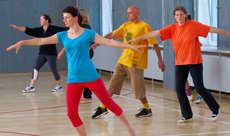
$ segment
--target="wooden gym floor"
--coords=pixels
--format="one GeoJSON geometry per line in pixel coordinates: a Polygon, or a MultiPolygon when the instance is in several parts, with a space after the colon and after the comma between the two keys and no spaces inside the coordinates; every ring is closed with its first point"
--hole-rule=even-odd
{"type": "MultiPolygon", "coordinates": [[[[52,90],[56,84],[52,73],[40,73],[39,78],[35,86],[37,90],[33,93],[22,93],[22,90],[29,84],[30,80],[31,74],[4,74],[0,75],[0,136],[74,136],[78,135],[67,116],[66,105],[66,86],[67,72],[61,72],[62,84],[65,91],[59,92],[52,92],[52,90]]],[[[129,121],[137,132],[138,136],[230,136],[230,94],[221,94],[221,98],[220,100],[217,93],[212,93],[221,106],[221,111],[219,119],[217,122],[211,122],[210,119],[212,113],[204,102],[200,104],[194,104],[194,101],[191,101],[191,105],[194,115],[194,122],[182,123],[178,124],[176,121],[182,118],[180,112],[179,105],[175,91],[164,89],[162,82],[154,82],[152,86],[151,80],[146,80],[147,97],[153,113],[153,117],[137,118],[134,116],[142,106],[139,100],[136,100],[132,91],[129,80],[125,80],[122,91],[122,95],[113,97],[114,101],[118,103],[122,108],[129,121]]],[[[82,101],[79,106],[80,116],[84,123],[88,136],[128,136],[128,133],[123,125],[113,113],[109,112],[109,114],[98,119],[91,119],[91,115],[95,112],[94,110],[100,105],[100,101],[93,95],[92,101],[82,101]]],[[[110,73],[102,72],[101,75],[106,87],[111,77],[110,73]]],[[[197,98],[197,93],[193,91],[194,98],[197,98]]]]}

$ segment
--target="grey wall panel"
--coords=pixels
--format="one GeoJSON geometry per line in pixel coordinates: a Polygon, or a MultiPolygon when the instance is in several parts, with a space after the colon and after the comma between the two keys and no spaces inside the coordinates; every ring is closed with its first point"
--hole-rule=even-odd
{"type": "Polygon", "coordinates": [[[81,9],[82,8],[86,9],[89,15],[90,19],[90,25],[92,28],[92,30],[94,30],[98,33],[100,34],[100,7],[99,3],[100,4],[99,0],[80,0],[78,1],[78,5],[81,9]]]}
{"type": "MultiPolygon", "coordinates": [[[[113,16],[113,30],[115,30],[125,22],[127,22],[128,21],[127,16],[127,10],[129,6],[135,5],[139,7],[140,9],[140,19],[149,24],[153,30],[157,30],[161,28],[162,28],[162,2],[158,0],[124,0],[113,0],[113,11],[114,9],[113,16]]],[[[161,40],[158,37],[157,39],[160,44],[162,44],[161,40]]]]}
{"type": "Polygon", "coordinates": [[[120,27],[123,23],[128,21],[127,16],[127,8],[132,5],[132,0],[113,0],[113,30],[115,30],[120,27]]]}
{"type": "MultiPolygon", "coordinates": [[[[23,32],[14,29],[9,26],[9,24],[14,24],[18,26],[36,27],[40,26],[39,21],[41,14],[48,14],[52,17],[53,25],[64,26],[63,19],[62,10],[67,6],[72,5],[76,5],[76,0],[64,0],[66,1],[60,0],[0,0],[0,14],[1,20],[5,20],[0,22],[0,39],[1,43],[0,50],[1,50],[0,57],[0,73],[18,73],[31,72],[35,62],[35,58],[37,57],[38,51],[38,47],[23,46],[18,54],[15,54],[15,50],[8,52],[5,51],[6,48],[12,44],[16,43],[17,41],[31,38],[33,37],[28,36],[23,32]]],[[[58,70],[67,70],[65,55],[62,60],[58,61],[58,70]]],[[[46,64],[40,71],[50,71],[50,67],[46,64]]],[[[58,52],[63,47],[57,44],[58,52]]]]}
{"type": "MultiPolygon", "coordinates": [[[[164,85],[163,83],[164,88],[172,89],[175,90],[175,62],[174,58],[175,56],[173,48],[171,42],[171,40],[167,40],[166,42],[165,40],[164,50],[164,54],[165,70],[163,77],[164,81],[164,85]]],[[[165,0],[164,2],[163,11],[165,14],[165,26],[162,27],[164,27],[170,24],[176,23],[175,22],[175,20],[173,16],[173,11],[176,6],[179,5],[179,1],[177,0],[165,0]]]]}
{"type": "MultiPolygon", "coordinates": [[[[162,28],[162,1],[160,0],[136,0],[132,2],[132,5],[138,5],[138,6],[140,9],[140,19],[144,21],[150,25],[153,30],[158,30],[162,28]]],[[[160,38],[156,38],[159,44],[162,44],[162,40],[161,42],[160,38]]]]}
{"type": "MultiPolygon", "coordinates": [[[[229,15],[230,11],[230,8],[228,8],[230,5],[230,1],[228,0],[219,0],[219,8],[220,6],[219,11],[219,25],[218,27],[225,30],[230,31],[229,23],[230,21],[229,15]]],[[[230,46],[229,45],[230,41],[230,37],[225,35],[218,35],[219,39],[218,40],[218,49],[226,50],[230,50],[230,46]]]]}

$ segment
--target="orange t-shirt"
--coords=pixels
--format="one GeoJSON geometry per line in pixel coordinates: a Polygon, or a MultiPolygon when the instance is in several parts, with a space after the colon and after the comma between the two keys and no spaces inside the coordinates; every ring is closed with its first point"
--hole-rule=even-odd
{"type": "Polygon", "coordinates": [[[161,36],[162,37],[160,37],[162,41],[169,39],[171,39],[172,44],[174,49],[175,55],[175,64],[178,65],[198,64],[201,64],[202,62],[202,57],[199,39],[198,40],[198,36],[207,37],[211,27],[200,23],[196,21],[190,20],[188,21],[186,21],[184,25],[180,26],[176,23],[168,26],[160,30],[161,36]]]}

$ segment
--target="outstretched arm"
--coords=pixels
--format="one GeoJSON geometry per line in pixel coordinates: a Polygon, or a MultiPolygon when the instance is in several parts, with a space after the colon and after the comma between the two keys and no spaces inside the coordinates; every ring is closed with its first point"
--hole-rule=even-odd
{"type": "Polygon", "coordinates": [[[224,30],[216,27],[211,27],[210,31],[211,33],[215,33],[223,35],[229,35],[230,37],[230,32],[224,30]]]}
{"type": "MultiPolygon", "coordinates": [[[[114,32],[111,32],[109,33],[108,34],[104,36],[104,38],[111,39],[116,36],[112,33],[114,32]]],[[[96,43],[95,43],[91,45],[90,50],[92,47],[94,51],[97,47],[99,45],[96,43]]]]}
{"type": "Polygon", "coordinates": [[[161,35],[159,30],[155,30],[157,31],[152,31],[146,34],[136,38],[129,41],[127,42],[132,42],[132,43],[142,40],[149,39],[155,37],[160,37],[161,35]]]}
{"type": "Polygon", "coordinates": [[[165,65],[161,55],[160,49],[158,44],[155,44],[154,47],[156,53],[158,58],[158,65],[162,72],[166,71],[165,70],[165,65]]]}
{"type": "Polygon", "coordinates": [[[44,38],[36,38],[28,40],[19,41],[19,42],[7,48],[6,50],[9,51],[13,49],[16,49],[16,53],[18,53],[18,51],[22,45],[26,45],[39,46],[49,44],[54,44],[59,43],[58,39],[56,34],[50,37],[44,38]]]}
{"type": "Polygon", "coordinates": [[[19,27],[15,25],[11,24],[10,25],[12,28],[17,29],[21,31],[25,32],[26,28],[27,27],[19,27]]]}
{"type": "Polygon", "coordinates": [[[110,47],[119,48],[129,48],[134,50],[140,52],[139,48],[146,47],[148,46],[144,45],[136,46],[132,45],[123,43],[118,41],[107,39],[102,37],[96,33],[95,35],[94,42],[98,44],[105,45],[110,47]]]}

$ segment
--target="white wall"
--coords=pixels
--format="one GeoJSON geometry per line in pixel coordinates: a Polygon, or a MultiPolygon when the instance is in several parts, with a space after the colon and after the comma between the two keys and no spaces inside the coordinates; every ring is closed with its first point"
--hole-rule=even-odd
{"type": "MultiPolygon", "coordinates": [[[[155,50],[151,49],[149,49],[148,60],[148,68],[144,70],[144,77],[149,78],[150,78],[163,81],[163,71],[162,73],[158,66],[158,60],[157,56],[155,52],[155,50]]],[[[162,56],[163,58],[163,51],[161,51],[162,56]]]]}
{"type": "MultiPolygon", "coordinates": [[[[202,52],[203,62],[203,70],[204,84],[207,89],[230,93],[230,54],[227,53],[229,52],[222,52],[216,51],[214,52],[202,52]]],[[[111,48],[109,47],[104,46],[100,46],[95,50],[95,54],[93,60],[94,63],[96,68],[99,69],[109,71],[113,71],[116,64],[122,52],[122,49],[111,48]]],[[[158,61],[157,56],[154,49],[149,49],[148,62],[148,67],[144,72],[144,77],[158,80],[163,81],[163,74],[159,68],[158,65],[158,61]]],[[[193,82],[190,75],[189,75],[188,79],[190,86],[194,86],[193,82]]],[[[161,53],[163,57],[163,52],[161,49],[161,53]]]]}
{"type": "MultiPolygon", "coordinates": [[[[113,71],[117,62],[120,57],[122,53],[123,49],[109,48],[111,47],[102,46],[98,46],[94,53],[93,61],[96,68],[99,69],[109,71],[113,71]]],[[[148,60],[148,69],[145,69],[144,74],[145,77],[147,78],[151,78],[164,81],[163,80],[163,73],[158,67],[158,60],[157,56],[155,52],[155,50],[149,49],[148,60]]],[[[163,58],[163,53],[161,50],[162,56],[163,58]]]]}
{"type": "Polygon", "coordinates": [[[123,49],[113,48],[101,45],[99,46],[98,46],[94,52],[94,56],[92,60],[93,60],[95,67],[98,69],[109,71],[113,71],[118,59],[119,59],[120,55],[121,56],[123,49]]]}
{"type": "MultiPolygon", "coordinates": [[[[207,89],[230,93],[230,55],[223,53],[206,53],[204,51],[202,56],[203,58],[203,70],[204,84],[207,89]]],[[[193,86],[194,86],[190,75],[188,79],[190,85],[193,86]]]]}

